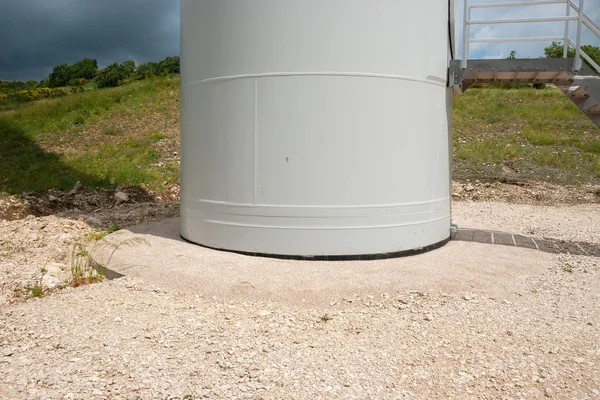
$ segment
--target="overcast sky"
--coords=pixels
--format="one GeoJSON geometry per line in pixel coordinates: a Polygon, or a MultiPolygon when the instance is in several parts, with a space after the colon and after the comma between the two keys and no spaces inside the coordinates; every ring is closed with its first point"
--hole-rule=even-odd
{"type": "Polygon", "coordinates": [[[22,80],[31,79],[38,80],[48,76],[54,66],[63,63],[72,63],[86,57],[97,59],[100,67],[116,62],[132,59],[137,62],[158,61],[168,56],[179,55],[179,0],[0,0],[0,80],[22,80]]]}
{"type": "MultiPolygon", "coordinates": [[[[101,68],[112,63],[132,59],[137,62],[158,61],[168,56],[179,55],[179,0],[0,0],[0,80],[38,80],[48,76],[54,66],[63,63],[72,63],[86,57],[97,59],[101,68]]],[[[482,26],[473,26],[471,33],[472,38],[531,36],[559,36],[564,34],[564,23],[541,23],[482,26]]],[[[515,49],[518,57],[540,57],[548,43],[494,43],[490,44],[472,44],[470,58],[505,58],[515,49]]],[[[564,5],[544,5],[508,9],[474,10],[474,19],[499,18],[516,18],[565,15],[564,5]]],[[[600,0],[587,0],[585,10],[600,25],[600,0]]],[[[462,30],[462,0],[457,0],[457,30],[460,39],[462,30]]],[[[585,29],[584,34],[584,43],[600,45],[600,40],[585,29]]],[[[502,2],[507,0],[471,0],[472,3],[502,2]]],[[[575,39],[575,23],[571,23],[571,37],[575,39]]],[[[417,5],[421,0],[412,0],[417,5]]],[[[375,7],[377,0],[372,0],[375,7]]]]}

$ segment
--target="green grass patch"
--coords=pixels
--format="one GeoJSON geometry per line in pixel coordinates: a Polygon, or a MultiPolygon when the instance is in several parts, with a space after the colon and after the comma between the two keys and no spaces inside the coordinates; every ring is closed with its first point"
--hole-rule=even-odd
{"type": "MultiPolygon", "coordinates": [[[[62,98],[28,103],[15,108],[0,110],[0,190],[12,194],[54,188],[64,190],[72,188],[75,182],[80,181],[84,186],[109,188],[121,185],[138,185],[143,183],[152,190],[161,190],[163,181],[172,182],[174,178],[172,170],[156,166],[160,156],[152,145],[160,137],[128,133],[130,139],[114,142],[109,139],[95,143],[96,138],[88,138],[86,130],[95,128],[99,122],[124,118],[135,119],[155,110],[157,105],[162,103],[161,96],[179,88],[179,78],[169,77],[137,82],[113,89],[91,90],[62,98]],[[52,152],[44,149],[56,147],[65,149],[65,151],[52,152]],[[77,148],[70,143],[78,143],[77,148]]],[[[99,130],[101,138],[122,133],[121,128],[107,127],[99,130]]]]}
{"type": "Polygon", "coordinates": [[[152,132],[154,133],[150,133],[150,138],[152,142],[158,142],[162,140],[166,137],[164,134],[157,132],[152,132]]]}
{"type": "Polygon", "coordinates": [[[150,165],[158,160],[159,156],[152,148],[150,139],[128,140],[121,144],[103,145],[98,149],[62,154],[43,151],[36,143],[15,126],[11,125],[0,119],[0,129],[2,133],[0,167],[0,190],[9,193],[19,193],[54,188],[62,190],[71,189],[77,180],[90,187],[113,187],[127,184],[138,185],[142,183],[157,184],[161,179],[161,172],[150,165]]]}
{"type": "Polygon", "coordinates": [[[484,163],[494,163],[499,161],[497,160],[512,160],[517,158],[523,153],[521,148],[512,143],[507,142],[497,138],[487,138],[481,140],[465,144],[458,147],[455,151],[455,157],[460,159],[469,161],[475,159],[484,163]]]}
{"type": "Polygon", "coordinates": [[[525,128],[523,132],[524,136],[530,143],[534,145],[545,146],[551,146],[555,144],[556,140],[552,136],[545,132],[536,131],[530,128],[525,128]]]}
{"type": "Polygon", "coordinates": [[[533,179],[558,183],[597,183],[600,175],[600,130],[559,90],[553,87],[542,90],[531,89],[505,90],[494,88],[471,89],[454,97],[453,140],[455,166],[454,173],[457,179],[476,179],[503,180],[509,173],[511,178],[529,180],[533,179]]]}
{"type": "Polygon", "coordinates": [[[116,136],[122,133],[122,129],[121,129],[118,127],[111,126],[109,127],[104,127],[102,131],[104,135],[112,136],[116,136]]]}

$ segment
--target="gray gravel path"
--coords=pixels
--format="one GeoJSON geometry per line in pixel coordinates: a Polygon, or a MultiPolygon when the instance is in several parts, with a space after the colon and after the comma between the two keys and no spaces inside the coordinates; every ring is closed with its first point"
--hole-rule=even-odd
{"type": "MultiPolygon", "coordinates": [[[[91,286],[63,289],[43,298],[0,305],[0,399],[447,399],[600,399],[600,262],[599,258],[539,253],[548,258],[545,267],[522,278],[514,288],[498,292],[482,291],[476,286],[443,293],[434,287],[424,290],[409,279],[400,289],[348,295],[328,304],[295,304],[277,301],[224,301],[186,291],[160,287],[147,279],[127,277],[91,286]]],[[[531,227],[539,236],[560,236],[598,243],[598,207],[575,207],[557,211],[544,207],[471,203],[456,203],[456,217],[486,227],[523,233],[531,227]],[[559,221],[565,229],[555,230],[559,221]]],[[[523,257],[523,270],[527,269],[529,260],[523,257]]]]}

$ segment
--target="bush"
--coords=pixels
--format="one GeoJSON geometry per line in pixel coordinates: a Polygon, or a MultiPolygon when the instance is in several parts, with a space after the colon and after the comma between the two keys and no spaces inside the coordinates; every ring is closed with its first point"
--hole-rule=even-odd
{"type": "Polygon", "coordinates": [[[92,79],[97,75],[98,71],[97,60],[86,58],[71,65],[63,64],[55,66],[48,78],[48,86],[53,88],[70,85],[76,85],[72,82],[82,79],[92,79]]]}
{"type": "Polygon", "coordinates": [[[80,78],[87,79],[93,79],[97,75],[98,71],[98,67],[97,60],[85,58],[80,61],[73,64],[70,68],[71,78],[74,79],[80,78]]]}
{"type": "Polygon", "coordinates": [[[152,62],[143,63],[138,66],[135,73],[135,79],[140,80],[144,79],[148,79],[157,76],[165,76],[173,74],[180,74],[180,57],[177,56],[173,57],[168,57],[158,63],[152,62]]]}
{"type": "Polygon", "coordinates": [[[124,75],[126,78],[130,78],[134,76],[136,69],[135,61],[131,60],[125,60],[121,65],[122,70],[124,75]]]}
{"type": "Polygon", "coordinates": [[[164,76],[172,74],[180,74],[180,57],[176,56],[177,57],[168,57],[158,63],[157,67],[157,71],[159,74],[164,76]]]}
{"type": "Polygon", "coordinates": [[[138,66],[135,73],[135,77],[137,80],[148,79],[153,77],[157,75],[158,68],[158,64],[153,62],[146,62],[148,63],[143,63],[139,65],[138,66]]]}
{"type": "Polygon", "coordinates": [[[77,114],[74,118],[73,123],[76,125],[80,125],[84,123],[85,123],[85,116],[81,114],[77,114]]]}
{"type": "Polygon", "coordinates": [[[96,84],[98,88],[111,87],[116,87],[120,85],[122,81],[126,78],[125,73],[121,65],[114,63],[99,71],[96,77],[96,84]]]}
{"type": "Polygon", "coordinates": [[[0,93],[7,94],[22,90],[28,89],[28,85],[26,82],[20,81],[0,81],[0,93]]]}
{"type": "Polygon", "coordinates": [[[60,88],[36,88],[38,89],[23,90],[3,95],[0,96],[0,104],[17,103],[23,103],[37,100],[47,98],[54,98],[61,97],[67,95],[67,90],[60,88]]]}

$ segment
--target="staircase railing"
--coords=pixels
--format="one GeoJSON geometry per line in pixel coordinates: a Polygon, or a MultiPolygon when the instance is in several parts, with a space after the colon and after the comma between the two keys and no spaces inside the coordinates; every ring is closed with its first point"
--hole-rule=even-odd
{"type": "Polygon", "coordinates": [[[464,0],[463,53],[461,67],[466,70],[470,51],[471,43],[500,42],[539,42],[564,41],[564,47],[563,58],[567,58],[569,46],[575,49],[574,71],[579,71],[582,67],[582,58],[586,60],[596,71],[600,71],[600,66],[586,53],[581,49],[582,31],[584,25],[600,39],[600,27],[584,13],[584,0],[579,0],[579,6],[571,0],[552,0],[520,1],[500,3],[480,4],[470,4],[470,0],[464,0]],[[539,23],[542,22],[565,22],[565,31],[563,36],[500,38],[482,38],[472,39],[470,33],[470,26],[475,25],[487,25],[521,23],[539,23]],[[533,18],[477,20],[472,18],[472,9],[551,5],[556,4],[565,4],[565,15],[556,17],[541,17],[533,18]],[[570,21],[577,21],[577,35],[575,41],[570,40],[570,21]],[[578,15],[570,15],[573,9],[578,15]]]}

